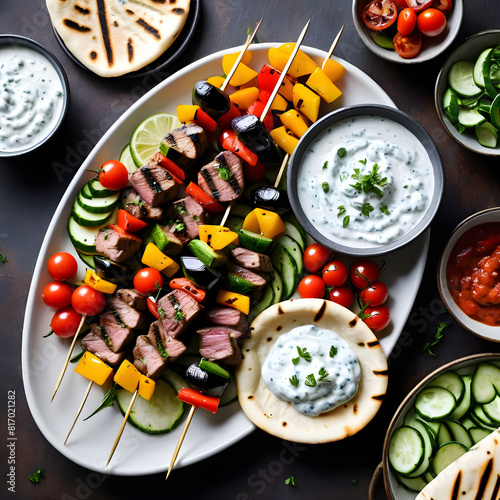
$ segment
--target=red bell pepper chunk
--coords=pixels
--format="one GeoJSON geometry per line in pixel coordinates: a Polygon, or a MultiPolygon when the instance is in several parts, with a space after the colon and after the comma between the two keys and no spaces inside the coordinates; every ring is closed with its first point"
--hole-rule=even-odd
{"type": "Polygon", "coordinates": [[[172,279],[169,284],[170,288],[174,289],[183,290],[197,301],[201,303],[206,297],[206,291],[198,287],[187,278],[182,277],[172,279]]]}
{"type": "Polygon", "coordinates": [[[223,149],[230,151],[236,154],[241,158],[248,163],[253,166],[258,162],[258,156],[254,153],[241,142],[237,137],[235,133],[231,130],[223,130],[219,136],[219,143],[223,149]]]}
{"type": "Polygon", "coordinates": [[[160,319],[161,317],[158,311],[158,306],[157,302],[155,298],[151,296],[147,296],[147,305],[148,309],[151,313],[156,319],[160,319]]]}
{"type": "Polygon", "coordinates": [[[264,177],[266,172],[266,168],[263,162],[259,161],[254,165],[251,165],[247,163],[243,163],[243,167],[245,180],[251,183],[261,181],[264,177]]]}
{"type": "Polygon", "coordinates": [[[192,405],[196,407],[200,407],[210,411],[215,414],[217,411],[220,402],[220,398],[213,396],[205,395],[201,393],[190,388],[182,388],[178,393],[178,398],[182,401],[192,405]]]}
{"type": "Polygon", "coordinates": [[[132,233],[125,230],[121,227],[116,224],[109,224],[109,228],[117,232],[118,234],[126,236],[137,240],[142,241],[142,239],[132,233]]]}
{"type": "Polygon", "coordinates": [[[223,206],[216,200],[210,196],[197,185],[193,182],[190,182],[186,188],[186,192],[191,196],[210,213],[221,213],[225,210],[223,206]]]}
{"type": "Polygon", "coordinates": [[[194,117],[194,122],[196,123],[204,129],[209,132],[214,132],[217,127],[217,122],[204,111],[201,108],[196,110],[194,117]]]}
{"type": "Polygon", "coordinates": [[[147,226],[147,222],[144,221],[132,215],[123,209],[119,209],[117,217],[116,225],[122,228],[124,231],[133,233],[139,231],[147,226]]]}
{"type": "MultiPolygon", "coordinates": [[[[257,100],[248,107],[248,113],[256,116],[260,118],[264,109],[266,105],[262,101],[257,100]]],[[[269,111],[264,118],[263,123],[269,133],[273,128],[274,122],[273,114],[269,111]]]]}
{"type": "Polygon", "coordinates": [[[232,103],[230,108],[228,112],[227,112],[218,119],[217,122],[221,130],[226,130],[231,129],[231,123],[234,118],[241,115],[241,113],[238,107],[235,103],[232,103]]]}
{"type": "Polygon", "coordinates": [[[162,154],[157,152],[155,157],[158,161],[160,165],[172,175],[176,181],[181,184],[185,179],[185,174],[184,170],[177,165],[171,160],[162,154]]]}
{"type": "Polygon", "coordinates": [[[271,92],[273,91],[279,79],[281,73],[279,71],[268,64],[264,64],[257,76],[257,83],[260,90],[271,92]]]}

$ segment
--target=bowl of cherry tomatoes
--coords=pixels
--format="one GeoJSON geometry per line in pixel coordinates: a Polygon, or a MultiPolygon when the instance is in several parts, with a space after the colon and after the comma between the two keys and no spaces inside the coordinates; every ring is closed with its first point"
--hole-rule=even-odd
{"type": "Polygon", "coordinates": [[[447,49],[457,36],[463,17],[463,0],[353,0],[352,9],[353,20],[357,33],[365,45],[378,56],[386,60],[405,64],[419,63],[432,59],[447,49]]]}

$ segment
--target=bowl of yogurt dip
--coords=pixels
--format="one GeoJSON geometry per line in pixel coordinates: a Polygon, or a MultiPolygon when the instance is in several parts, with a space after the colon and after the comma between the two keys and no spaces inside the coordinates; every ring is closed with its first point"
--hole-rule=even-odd
{"type": "Polygon", "coordinates": [[[342,254],[356,256],[382,255],[400,248],[416,238],[428,228],[440,204],[444,185],[442,159],[433,140],[421,125],[408,115],[394,108],[381,105],[358,105],[340,109],[324,116],[305,133],[292,155],[288,169],[287,188],[292,208],[299,222],[313,239],[342,254]]]}
{"type": "Polygon", "coordinates": [[[66,113],[69,101],[69,86],[64,70],[53,54],[37,42],[26,37],[8,34],[0,36],[0,157],[10,157],[24,154],[37,148],[48,140],[56,131],[62,123],[66,113]]]}

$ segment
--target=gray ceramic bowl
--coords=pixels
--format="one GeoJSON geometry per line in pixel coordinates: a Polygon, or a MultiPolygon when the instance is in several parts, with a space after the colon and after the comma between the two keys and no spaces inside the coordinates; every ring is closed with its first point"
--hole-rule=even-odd
{"type": "Polygon", "coordinates": [[[300,140],[290,159],[287,176],[287,189],[291,205],[297,219],[312,238],[326,246],[342,254],[354,256],[371,256],[382,255],[400,248],[408,244],[424,232],[429,226],[438,209],[442,197],[444,180],[442,160],[439,152],[433,140],[423,127],[407,114],[395,108],[382,105],[357,105],[348,107],[329,113],[312,125],[300,140]],[[375,244],[368,246],[352,246],[325,236],[309,219],[306,215],[299,199],[298,188],[300,172],[303,156],[317,139],[322,137],[327,130],[342,120],[355,118],[364,116],[375,116],[387,121],[393,121],[403,126],[426,150],[430,160],[434,182],[433,192],[429,194],[429,206],[422,219],[405,234],[389,243],[381,245],[375,244]]]}
{"type": "MultiPolygon", "coordinates": [[[[59,128],[65,117],[69,103],[69,84],[64,70],[62,66],[53,54],[36,41],[19,35],[6,34],[0,36],[0,49],[3,51],[8,50],[15,54],[16,48],[21,49],[27,48],[35,51],[42,55],[48,63],[54,69],[59,80],[62,91],[62,102],[50,126],[45,129],[42,133],[38,134],[35,140],[16,149],[4,147],[0,147],[0,157],[7,157],[18,156],[33,151],[51,138],[59,128]]],[[[5,112],[0,109],[0,115],[5,112]]],[[[0,71],[0,75],[3,79],[3,75],[0,71]]]]}
{"type": "Polygon", "coordinates": [[[359,36],[368,49],[381,58],[390,61],[403,64],[412,64],[424,62],[433,59],[447,49],[456,37],[460,28],[463,17],[463,0],[453,0],[453,9],[447,17],[447,26],[442,34],[435,37],[423,37],[422,49],[414,58],[406,59],[401,57],[393,50],[383,48],[376,44],[371,35],[370,31],[365,25],[362,20],[361,14],[363,9],[371,0],[353,0],[352,7],[352,13],[354,25],[359,36]]]}
{"type": "Polygon", "coordinates": [[[457,129],[448,119],[444,114],[442,103],[444,93],[448,86],[448,73],[452,65],[457,61],[464,60],[474,62],[482,51],[490,47],[494,47],[500,44],[500,30],[492,30],[482,31],[471,36],[461,45],[453,51],[446,61],[437,78],[434,95],[435,99],[435,105],[438,116],[444,128],[455,141],[470,151],[480,154],[490,156],[500,156],[500,141],[496,148],[488,148],[483,146],[477,141],[473,130],[467,131],[462,134],[459,133],[457,129]]]}

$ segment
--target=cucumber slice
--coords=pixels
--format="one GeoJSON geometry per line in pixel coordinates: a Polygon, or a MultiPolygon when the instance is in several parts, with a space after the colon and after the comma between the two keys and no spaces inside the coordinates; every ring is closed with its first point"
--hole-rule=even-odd
{"type": "Polygon", "coordinates": [[[92,213],[81,207],[81,205],[75,199],[72,209],[72,216],[79,225],[86,227],[91,227],[102,226],[108,222],[113,214],[113,210],[105,213],[92,213]]]}
{"type": "Polygon", "coordinates": [[[471,388],[473,397],[476,402],[482,404],[490,403],[495,398],[497,394],[500,394],[500,369],[495,365],[488,363],[481,363],[477,368],[472,378],[472,383],[471,388]]]}
{"type": "Polygon", "coordinates": [[[249,324],[264,310],[271,306],[274,302],[274,290],[272,284],[267,284],[258,302],[256,303],[252,303],[250,312],[249,313],[248,318],[249,324]]]}
{"type": "Polygon", "coordinates": [[[123,149],[120,155],[119,161],[124,164],[127,169],[131,174],[135,172],[138,168],[135,163],[132,157],[130,149],[130,144],[127,144],[123,149]]]}
{"type": "Polygon", "coordinates": [[[431,460],[436,446],[436,442],[432,433],[432,432],[425,423],[418,419],[413,423],[412,427],[419,432],[423,439],[424,447],[424,452],[421,464],[419,466],[416,470],[405,475],[410,478],[415,478],[420,476],[426,472],[429,468],[431,464],[431,460]]]}
{"type": "Polygon", "coordinates": [[[473,427],[469,429],[469,432],[474,443],[475,444],[476,444],[480,441],[486,437],[490,435],[491,431],[478,427],[473,427]]]}
{"type": "Polygon", "coordinates": [[[446,115],[453,124],[457,123],[458,119],[459,106],[458,101],[458,97],[456,93],[453,89],[449,88],[444,92],[443,98],[443,109],[446,115]]]}
{"type": "Polygon", "coordinates": [[[467,452],[467,448],[460,443],[456,442],[451,442],[441,446],[438,450],[432,462],[432,467],[434,474],[438,474],[465,453],[467,452]]]}
{"type": "Polygon", "coordinates": [[[458,422],[453,420],[447,420],[442,423],[447,426],[449,430],[451,438],[450,441],[458,442],[464,445],[468,450],[473,444],[472,439],[467,429],[462,425],[458,422]]]}
{"type": "Polygon", "coordinates": [[[476,85],[483,88],[485,87],[485,83],[483,73],[483,66],[484,62],[488,55],[492,52],[493,48],[488,48],[483,51],[479,56],[474,64],[473,71],[473,78],[476,85]]]}
{"type": "Polygon", "coordinates": [[[103,186],[96,177],[88,182],[88,186],[93,198],[102,198],[110,196],[116,193],[116,191],[111,190],[103,186]]]}
{"type": "Polygon", "coordinates": [[[444,423],[441,423],[440,429],[436,440],[438,447],[451,441],[452,441],[452,437],[449,429],[447,425],[443,422],[444,423]]]}
{"type": "Polygon", "coordinates": [[[486,122],[486,118],[476,109],[471,109],[460,106],[458,113],[458,120],[459,124],[466,128],[472,127],[476,127],[486,122]]]}
{"type": "MultiPolygon", "coordinates": [[[[161,377],[156,383],[154,394],[149,401],[146,400],[139,396],[132,407],[128,421],[134,426],[143,432],[150,434],[164,434],[169,432],[176,428],[180,422],[184,413],[184,403],[177,398],[177,394],[173,387],[161,377]]],[[[128,391],[124,389],[118,389],[116,393],[116,399],[122,414],[125,414],[133,395],[128,391]]]]}
{"type": "Polygon", "coordinates": [[[284,234],[290,237],[299,245],[302,252],[303,253],[306,247],[306,241],[302,233],[295,224],[288,220],[283,220],[286,229],[284,234]]]}
{"type": "Polygon", "coordinates": [[[477,139],[479,143],[485,147],[492,148],[496,148],[498,141],[499,133],[498,129],[489,122],[486,122],[481,125],[474,128],[475,134],[477,139]]]}
{"type": "Polygon", "coordinates": [[[288,250],[288,252],[293,258],[295,262],[298,275],[301,275],[303,271],[303,251],[301,247],[297,241],[286,233],[280,237],[276,240],[277,244],[288,250]]]}
{"type": "Polygon", "coordinates": [[[466,429],[470,430],[470,428],[475,427],[476,427],[476,424],[468,415],[460,420],[460,422],[466,429]]]}
{"type": "Polygon", "coordinates": [[[255,286],[251,281],[247,280],[240,276],[234,273],[228,272],[227,277],[228,287],[231,291],[245,295],[248,295],[254,292],[255,286]]]}
{"type": "Polygon", "coordinates": [[[273,242],[273,240],[257,233],[252,232],[245,229],[240,229],[238,233],[239,237],[239,241],[241,246],[250,250],[255,251],[261,253],[265,253],[270,247],[273,242]]]}
{"type": "Polygon", "coordinates": [[[430,386],[423,389],[417,396],[415,402],[415,411],[425,420],[441,420],[447,418],[454,410],[456,406],[456,400],[453,394],[449,390],[442,387],[434,387],[430,386]]]}
{"type": "Polygon", "coordinates": [[[401,483],[404,487],[413,491],[419,492],[427,485],[427,481],[422,477],[408,478],[400,474],[396,474],[397,479],[399,483],[401,483]]]}
{"type": "Polygon", "coordinates": [[[463,380],[461,376],[451,370],[440,375],[430,382],[429,386],[433,386],[442,387],[449,390],[455,397],[457,403],[460,403],[463,398],[465,394],[465,385],[463,380]]]}
{"type": "Polygon", "coordinates": [[[424,443],[422,435],[417,430],[412,427],[404,425],[393,432],[389,446],[388,455],[389,462],[393,469],[400,474],[408,475],[418,469],[424,458],[424,443]]]}
{"type": "Polygon", "coordinates": [[[471,385],[472,375],[463,375],[462,378],[464,385],[465,391],[462,399],[453,412],[450,416],[452,419],[459,420],[469,411],[471,404],[471,385]]]}
{"type": "Polygon", "coordinates": [[[87,266],[92,269],[95,269],[94,258],[93,260],[93,255],[88,255],[81,252],[77,251],[77,253],[80,258],[86,265],[87,266]]]}
{"type": "Polygon", "coordinates": [[[470,417],[478,426],[492,431],[497,429],[498,426],[495,425],[488,416],[484,413],[483,406],[479,404],[477,404],[472,407],[472,411],[470,413],[470,417]]]}
{"type": "Polygon", "coordinates": [[[89,183],[86,183],[83,187],[80,192],[81,196],[82,196],[86,199],[92,199],[93,196],[91,192],[89,187],[89,183]]]}
{"type": "Polygon", "coordinates": [[[184,387],[187,387],[187,383],[183,377],[174,371],[168,368],[162,372],[161,377],[171,385],[177,393],[184,387]]]}
{"type": "Polygon", "coordinates": [[[97,254],[95,243],[96,236],[100,229],[108,225],[93,227],[85,227],[81,225],[71,216],[70,216],[68,224],[68,232],[70,239],[77,250],[83,253],[90,255],[97,254]]]}
{"type": "Polygon", "coordinates": [[[271,274],[271,278],[269,282],[270,285],[273,289],[274,295],[273,300],[273,304],[280,302],[282,297],[283,289],[283,283],[281,278],[278,272],[277,271],[273,269],[271,274]]]}
{"type": "Polygon", "coordinates": [[[106,213],[112,211],[117,204],[120,196],[120,191],[115,191],[112,195],[105,197],[93,197],[89,199],[85,198],[80,191],[76,198],[77,203],[84,209],[91,213],[98,214],[106,213]]]}
{"type": "Polygon", "coordinates": [[[489,403],[483,405],[482,407],[485,414],[492,422],[495,425],[500,426],[500,396],[497,395],[494,400],[489,403]]]}
{"type": "Polygon", "coordinates": [[[448,81],[451,88],[461,97],[473,97],[479,95],[483,90],[475,84],[473,75],[474,65],[471,61],[456,61],[451,67],[448,74],[448,81]]]}
{"type": "Polygon", "coordinates": [[[282,300],[288,299],[293,293],[298,282],[298,272],[295,258],[291,255],[289,250],[286,247],[279,245],[271,255],[271,259],[273,266],[278,272],[282,278],[283,286],[282,300]]]}

